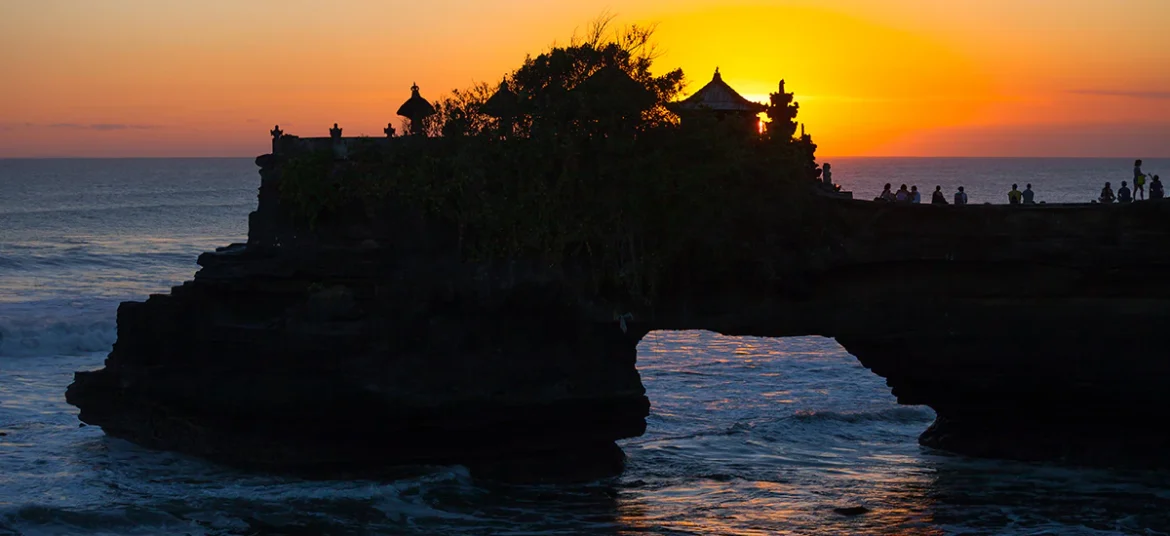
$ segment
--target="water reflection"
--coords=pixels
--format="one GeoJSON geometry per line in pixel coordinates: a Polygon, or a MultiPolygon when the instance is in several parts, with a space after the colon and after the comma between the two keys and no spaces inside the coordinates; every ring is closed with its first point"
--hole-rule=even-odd
{"type": "Polygon", "coordinates": [[[176,454],[151,451],[103,436],[98,429],[77,427],[76,412],[60,398],[73,370],[98,366],[103,356],[0,359],[0,496],[0,533],[233,534],[772,534],[830,535],[851,534],[1164,534],[1170,526],[1170,474],[1100,471],[971,459],[929,451],[917,445],[916,437],[934,418],[929,409],[897,406],[883,383],[830,340],[817,338],[774,340],[723,337],[705,332],[653,333],[640,346],[639,365],[653,405],[647,435],[623,442],[629,469],[618,479],[581,485],[513,486],[473,480],[462,467],[413,467],[397,477],[375,481],[313,481],[239,472],[176,454]]]}

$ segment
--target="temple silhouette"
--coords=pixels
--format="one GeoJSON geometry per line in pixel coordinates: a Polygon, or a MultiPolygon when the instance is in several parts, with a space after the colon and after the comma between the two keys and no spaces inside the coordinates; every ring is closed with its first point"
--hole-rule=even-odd
{"type": "Polygon", "coordinates": [[[759,130],[759,114],[765,111],[766,106],[746,99],[724,81],[717,67],[711,81],[687,98],[668,107],[679,115],[682,122],[701,114],[713,114],[717,119],[742,122],[745,129],[759,130]]]}
{"type": "MultiPolygon", "coordinates": [[[[745,132],[758,132],[762,130],[759,115],[767,110],[767,105],[747,99],[723,80],[720,70],[716,68],[711,81],[685,99],[668,104],[666,108],[678,116],[683,124],[701,117],[712,117],[721,122],[742,123],[745,132]]],[[[635,115],[655,106],[655,96],[621,69],[614,67],[602,67],[570,91],[581,96],[583,101],[607,103],[603,106],[591,106],[589,111],[598,114],[635,115]]],[[[300,137],[287,134],[277,124],[270,132],[273,138],[273,153],[321,149],[331,149],[339,159],[348,156],[348,147],[357,140],[372,141],[369,137],[342,137],[342,128],[335,122],[329,130],[330,137],[300,137]]],[[[508,82],[500,82],[495,92],[479,107],[479,112],[495,120],[501,132],[510,133],[521,112],[522,96],[512,91],[508,82]]],[[[397,110],[397,115],[405,119],[407,126],[403,136],[431,137],[426,121],[438,113],[434,105],[421,95],[421,89],[416,82],[411,88],[411,95],[397,110]]],[[[386,139],[398,137],[399,133],[391,121],[383,131],[386,139]]],[[[780,91],[784,92],[784,84],[781,80],[780,91]]]]}

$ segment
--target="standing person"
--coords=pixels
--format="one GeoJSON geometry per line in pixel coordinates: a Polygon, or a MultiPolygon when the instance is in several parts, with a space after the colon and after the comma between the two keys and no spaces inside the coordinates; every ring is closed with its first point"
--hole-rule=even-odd
{"type": "Polygon", "coordinates": [[[911,186],[911,203],[916,204],[920,204],[921,200],[921,196],[918,190],[916,185],[911,186]]]}
{"type": "Polygon", "coordinates": [[[1132,202],[1131,192],[1127,185],[1127,181],[1123,181],[1120,188],[1117,191],[1117,201],[1120,203],[1128,203],[1132,202]]]}
{"type": "Polygon", "coordinates": [[[831,167],[831,164],[827,162],[823,164],[823,175],[822,173],[823,180],[823,184],[831,188],[833,187],[831,167]]]}
{"type": "Polygon", "coordinates": [[[1106,182],[1100,194],[1099,201],[1104,204],[1110,204],[1114,202],[1115,198],[1110,182],[1106,182]]]}
{"type": "Polygon", "coordinates": [[[1018,184],[1013,184],[1011,189],[1008,194],[1009,203],[1013,205],[1020,204],[1022,197],[1022,193],[1018,189],[1018,184]]]}
{"type": "Polygon", "coordinates": [[[931,204],[940,205],[946,205],[947,203],[945,196],[941,191],[941,186],[936,186],[936,190],[933,192],[931,204]]]}
{"type": "Polygon", "coordinates": [[[911,198],[910,193],[907,189],[907,187],[904,183],[900,188],[895,195],[895,201],[901,203],[908,203],[911,198]]]}
{"type": "Polygon", "coordinates": [[[1030,205],[1035,204],[1034,197],[1034,192],[1031,184],[1027,184],[1025,189],[1022,193],[1022,198],[1023,204],[1030,205]]]}
{"type": "Polygon", "coordinates": [[[966,205],[968,201],[968,198],[963,186],[959,186],[957,191],[954,195],[954,205],[966,205]]]}
{"type": "Polygon", "coordinates": [[[1138,199],[1140,194],[1140,199],[1145,200],[1145,190],[1146,174],[1137,174],[1134,179],[1134,190],[1133,192],[1134,200],[1138,199]]]}
{"type": "Polygon", "coordinates": [[[1153,200],[1156,199],[1160,199],[1164,198],[1164,193],[1163,186],[1158,175],[1154,175],[1151,182],[1150,186],[1149,199],[1153,200]]]}

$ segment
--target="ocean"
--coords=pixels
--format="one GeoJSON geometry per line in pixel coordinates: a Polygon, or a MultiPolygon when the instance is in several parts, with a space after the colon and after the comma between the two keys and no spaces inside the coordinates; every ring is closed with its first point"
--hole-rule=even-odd
{"type": "MultiPolygon", "coordinates": [[[[630,460],[619,478],[583,484],[552,486],[505,485],[475,480],[460,466],[407,468],[396,481],[319,481],[241,472],[178,454],[148,450],[81,425],[63,395],[74,371],[99,368],[115,339],[115,309],[121,300],[140,300],[192,278],[198,253],[245,239],[248,212],[254,209],[259,178],[251,159],[0,160],[0,535],[244,534],[417,534],[421,535],[712,534],[911,534],[1083,535],[1170,534],[1170,472],[1089,469],[966,458],[920,447],[915,439],[934,419],[930,408],[898,405],[885,385],[831,339],[728,337],[701,331],[650,333],[639,346],[638,365],[653,406],[645,436],[620,442],[630,460]],[[844,516],[833,509],[862,506],[868,513],[844,516]]],[[[1085,202],[1095,197],[1106,179],[1116,186],[1132,177],[1132,159],[893,159],[835,158],[833,179],[860,199],[873,199],[885,183],[918,185],[926,200],[937,184],[950,196],[964,184],[973,203],[1004,203],[1012,182],[1033,184],[1038,202],[1085,202]]],[[[1145,159],[1147,173],[1170,171],[1170,160],[1145,159]]]]}

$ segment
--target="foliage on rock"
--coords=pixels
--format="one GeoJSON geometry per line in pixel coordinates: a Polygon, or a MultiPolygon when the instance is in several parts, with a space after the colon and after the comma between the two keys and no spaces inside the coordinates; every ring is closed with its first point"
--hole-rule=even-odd
{"type": "Polygon", "coordinates": [[[529,59],[505,80],[519,100],[515,119],[490,118],[478,110],[494,91],[485,84],[440,100],[427,128],[432,137],[405,137],[392,150],[353,150],[345,161],[325,162],[326,155],[299,155],[284,165],[282,193],[294,209],[310,222],[357,199],[373,210],[391,200],[398,206],[412,207],[449,226],[458,238],[460,252],[469,260],[528,258],[591,269],[598,292],[619,293],[635,299],[652,298],[659,283],[681,275],[663,273],[666,266],[681,266],[680,258],[706,263],[760,264],[759,244],[741,240],[745,236],[766,236],[769,242],[799,240],[799,236],[779,236],[766,230],[811,217],[802,202],[817,171],[810,138],[793,139],[795,110],[790,94],[772,95],[773,122],[793,128],[773,128],[765,135],[744,131],[742,122],[699,117],[682,124],[664,106],[678,97],[683,85],[681,70],[653,75],[652,29],[634,27],[608,38],[604,20],[584,38],[529,59]],[[632,114],[630,101],[650,95],[632,114]]]}

